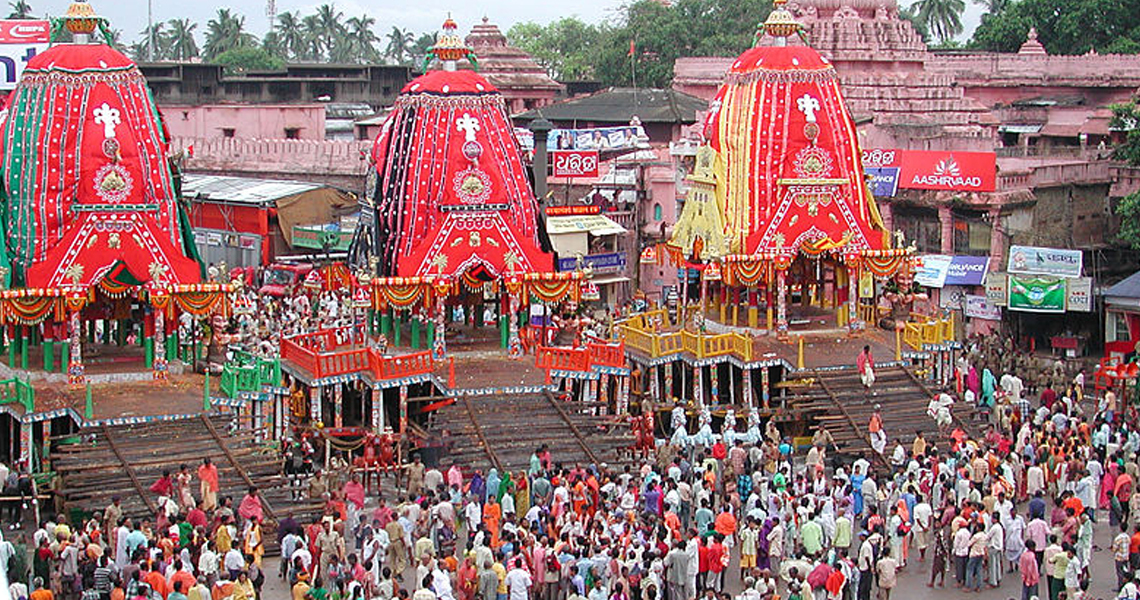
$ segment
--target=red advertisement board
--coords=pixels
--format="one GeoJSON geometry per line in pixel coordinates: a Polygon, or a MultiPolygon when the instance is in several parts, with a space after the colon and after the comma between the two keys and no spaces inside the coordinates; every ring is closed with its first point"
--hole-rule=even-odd
{"type": "Polygon", "coordinates": [[[886,149],[869,149],[862,152],[864,167],[900,167],[898,188],[905,189],[993,192],[996,185],[996,154],[991,152],[963,152],[886,149]]]}
{"type": "Polygon", "coordinates": [[[551,152],[552,175],[556,177],[598,177],[599,152],[595,150],[558,150],[551,152]]]}
{"type": "Polygon", "coordinates": [[[0,44],[45,43],[50,42],[50,25],[48,21],[25,20],[0,20],[0,44]]]}

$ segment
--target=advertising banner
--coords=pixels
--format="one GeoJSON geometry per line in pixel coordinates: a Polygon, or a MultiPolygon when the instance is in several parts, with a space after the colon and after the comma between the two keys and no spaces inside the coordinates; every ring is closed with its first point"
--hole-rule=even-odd
{"type": "Polygon", "coordinates": [[[891,168],[898,168],[894,189],[911,189],[961,191],[993,191],[996,186],[996,154],[992,152],[962,152],[889,149],[870,149],[862,151],[862,160],[865,170],[891,168]]]}
{"type": "Polygon", "coordinates": [[[1000,321],[1002,316],[1000,307],[992,304],[986,296],[976,295],[966,295],[964,312],[967,317],[990,320],[1000,321]]]}
{"type": "Polygon", "coordinates": [[[551,152],[552,175],[556,177],[598,177],[599,154],[597,150],[557,150],[551,152]]]}
{"type": "Polygon", "coordinates": [[[950,255],[922,255],[917,258],[915,268],[915,282],[921,285],[929,287],[940,288],[945,284],[952,259],[950,255]]]}
{"type": "Polygon", "coordinates": [[[1077,312],[1092,312],[1092,278],[1088,277],[1081,277],[1067,280],[1067,310],[1077,312]]]}
{"type": "Polygon", "coordinates": [[[26,65],[37,54],[46,50],[49,46],[51,26],[47,20],[0,20],[0,62],[4,66],[0,73],[0,90],[11,90],[15,88],[26,65]]]}
{"type": "Polygon", "coordinates": [[[1008,306],[1010,310],[1029,312],[1048,313],[1061,313],[1065,312],[1066,296],[1066,287],[1064,279],[1052,277],[1024,277],[1010,274],[1008,286],[1008,306]]]}
{"type": "Polygon", "coordinates": [[[899,167],[864,167],[865,174],[869,177],[869,183],[872,194],[878,198],[893,197],[896,195],[899,185],[899,177],[900,171],[899,167]]]}
{"type": "Polygon", "coordinates": [[[951,285],[974,286],[983,285],[988,271],[990,261],[988,256],[953,256],[944,282],[947,286],[951,285]]]}
{"type": "Polygon", "coordinates": [[[1010,248],[1008,267],[1009,273],[1014,274],[1037,275],[1047,275],[1056,277],[1073,278],[1080,277],[1082,269],[1083,257],[1082,251],[1039,247],[1019,246],[1015,245],[1010,248]]]}
{"type": "Polygon", "coordinates": [[[992,272],[987,274],[985,279],[986,293],[987,300],[992,304],[999,307],[1007,305],[1008,287],[1008,275],[1005,273],[992,272]]]}
{"type": "Polygon", "coordinates": [[[955,309],[962,309],[965,303],[966,291],[965,286],[947,285],[940,290],[939,297],[939,304],[940,308],[955,309]]]}
{"type": "MultiPolygon", "coordinates": [[[[626,264],[626,257],[624,253],[607,253],[601,254],[590,255],[583,257],[582,267],[591,267],[596,273],[611,272],[615,272],[624,268],[626,264]]],[[[572,271],[578,268],[578,262],[577,257],[559,257],[558,262],[558,271],[572,271]]]]}
{"type": "MultiPolygon", "coordinates": [[[[644,129],[640,126],[569,129],[554,129],[548,133],[548,149],[553,150],[623,150],[649,147],[644,129]]],[[[533,132],[523,127],[515,127],[515,133],[523,149],[529,151],[534,149],[533,132]]]]}

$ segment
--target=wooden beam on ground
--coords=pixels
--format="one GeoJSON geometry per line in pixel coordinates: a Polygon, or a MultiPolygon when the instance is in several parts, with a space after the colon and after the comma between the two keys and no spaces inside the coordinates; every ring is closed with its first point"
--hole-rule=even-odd
{"type": "Polygon", "coordinates": [[[866,441],[873,456],[877,456],[885,465],[887,461],[882,454],[875,452],[870,443],[870,437],[862,435],[858,426],[844,405],[832,391],[826,383],[824,379],[816,374],[816,379],[820,386],[828,395],[832,400],[835,406],[839,408],[849,425],[856,438],[862,441],[866,441]]]}
{"type": "Polygon", "coordinates": [[[601,462],[587,443],[575,424],[574,424],[565,411],[549,390],[543,389],[543,395],[547,400],[556,410],[562,419],[571,431],[585,454],[589,457],[593,464],[600,466],[601,462]]]}
{"type": "Polygon", "coordinates": [[[101,429],[104,437],[107,441],[110,448],[122,465],[124,471],[128,476],[140,497],[144,502],[153,514],[157,513],[158,508],[153,499],[151,499],[146,488],[142,484],[131,465],[128,463],[116,444],[108,426],[104,424],[101,429]]]}
{"type": "MultiPolygon", "coordinates": [[[[232,466],[243,480],[248,487],[256,487],[255,483],[248,475],[245,470],[226,446],[214,425],[205,414],[201,414],[200,417],[205,426],[232,466]]],[[[261,501],[266,513],[273,521],[277,520],[273,510],[267,498],[261,495],[261,501]]]]}
{"type": "Polygon", "coordinates": [[[471,422],[472,427],[490,461],[499,471],[503,471],[502,465],[487,440],[476,418],[471,406],[468,396],[465,394],[461,396],[467,414],[471,422]]]}

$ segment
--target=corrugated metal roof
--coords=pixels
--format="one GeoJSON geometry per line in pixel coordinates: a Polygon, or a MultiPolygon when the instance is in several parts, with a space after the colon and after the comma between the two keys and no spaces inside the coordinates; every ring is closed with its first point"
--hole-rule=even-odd
{"type": "Polygon", "coordinates": [[[297,181],[264,179],[228,176],[184,174],[182,186],[183,197],[192,200],[200,200],[257,205],[269,205],[280,199],[328,186],[319,184],[297,181]]]}

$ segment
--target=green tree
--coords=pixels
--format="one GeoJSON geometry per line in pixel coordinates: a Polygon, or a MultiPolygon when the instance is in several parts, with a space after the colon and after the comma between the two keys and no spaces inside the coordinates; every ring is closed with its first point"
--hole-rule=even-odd
{"type": "Polygon", "coordinates": [[[512,44],[526,51],[557,80],[568,81],[591,79],[594,75],[594,62],[602,38],[598,28],[586,23],[575,17],[566,17],[546,25],[530,22],[524,22],[513,25],[506,35],[512,44]]]}
{"type": "Polygon", "coordinates": [[[11,11],[7,18],[25,20],[33,18],[33,10],[29,3],[24,0],[14,0],[9,3],[11,11]]]}
{"type": "Polygon", "coordinates": [[[1030,27],[1036,28],[1038,39],[1050,54],[1083,54],[1093,49],[1099,52],[1135,53],[1140,51],[1140,12],[1133,3],[1110,0],[1012,0],[995,13],[984,15],[971,40],[971,47],[993,51],[1016,51],[1025,40],[1030,27]]]}
{"type": "Polygon", "coordinates": [[[300,60],[305,59],[309,49],[309,44],[299,12],[294,11],[278,14],[274,29],[277,34],[278,43],[285,56],[293,60],[300,60]]]}
{"type": "Polygon", "coordinates": [[[385,52],[388,58],[397,64],[406,64],[411,55],[412,44],[414,39],[414,34],[410,31],[402,29],[397,26],[393,26],[386,37],[388,41],[385,52]]]}
{"type": "Polygon", "coordinates": [[[172,19],[168,21],[169,31],[165,41],[168,45],[169,57],[176,60],[183,61],[199,56],[199,50],[194,33],[198,25],[185,18],[182,19],[172,19]]]}
{"type": "Polygon", "coordinates": [[[926,42],[930,42],[929,32],[924,21],[920,17],[917,10],[917,4],[899,8],[899,17],[910,22],[918,35],[926,42]]]}
{"type": "Polygon", "coordinates": [[[212,63],[223,65],[228,74],[242,74],[253,71],[270,71],[282,69],[285,64],[284,60],[259,47],[244,46],[230,49],[213,58],[212,63]]]}
{"type": "Polygon", "coordinates": [[[139,34],[139,39],[137,43],[135,59],[145,61],[158,61],[168,59],[167,49],[169,48],[168,39],[168,34],[165,28],[165,23],[160,22],[145,28],[139,34]]]}
{"type": "Polygon", "coordinates": [[[323,60],[324,54],[324,44],[321,38],[321,25],[317,15],[307,15],[302,18],[302,30],[305,36],[306,48],[303,58],[310,60],[317,61],[323,60]]]}
{"type": "Polygon", "coordinates": [[[940,43],[945,44],[963,31],[961,16],[965,9],[965,0],[919,0],[916,4],[918,20],[922,22],[929,33],[940,43]]]}
{"type": "Polygon", "coordinates": [[[215,18],[209,20],[207,24],[203,53],[206,58],[212,61],[224,53],[232,49],[245,48],[251,48],[257,45],[257,38],[244,30],[246,17],[235,14],[228,8],[222,8],[217,11],[215,18]]]}
{"type": "MultiPolygon", "coordinates": [[[[1133,166],[1140,166],[1140,100],[1136,97],[1127,102],[1109,106],[1113,115],[1109,125],[1110,129],[1124,132],[1124,138],[1113,149],[1113,158],[1127,163],[1133,166]]],[[[1140,192],[1136,192],[1122,199],[1116,207],[1115,212],[1120,218],[1120,229],[1117,237],[1135,249],[1140,249],[1140,192]]]]}
{"type": "Polygon", "coordinates": [[[435,44],[438,38],[438,33],[425,33],[416,38],[412,48],[412,64],[418,67],[422,65],[429,51],[435,44]]]}
{"type": "Polygon", "coordinates": [[[311,33],[316,36],[314,42],[320,49],[321,56],[325,56],[330,60],[344,60],[339,56],[333,55],[342,53],[337,51],[338,47],[343,49],[346,36],[342,22],[344,13],[336,10],[334,6],[329,4],[323,4],[317,8],[314,22],[315,30],[311,33]]]}
{"type": "Polygon", "coordinates": [[[345,39],[349,41],[350,55],[351,62],[362,62],[369,63],[376,62],[380,59],[377,46],[381,39],[373,31],[377,21],[372,17],[366,15],[358,17],[350,17],[345,24],[345,39]]]}

